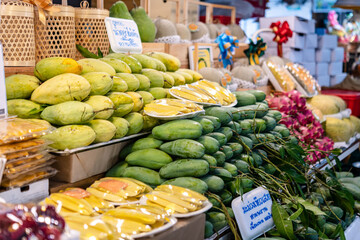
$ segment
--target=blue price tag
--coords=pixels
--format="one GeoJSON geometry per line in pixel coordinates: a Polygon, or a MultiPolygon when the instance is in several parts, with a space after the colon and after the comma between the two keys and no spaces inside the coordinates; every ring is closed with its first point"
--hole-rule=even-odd
{"type": "Polygon", "coordinates": [[[107,17],[105,18],[105,22],[111,48],[114,52],[119,53],[142,53],[142,45],[141,40],[138,29],[136,23],[132,20],[123,19],[107,17]]]}

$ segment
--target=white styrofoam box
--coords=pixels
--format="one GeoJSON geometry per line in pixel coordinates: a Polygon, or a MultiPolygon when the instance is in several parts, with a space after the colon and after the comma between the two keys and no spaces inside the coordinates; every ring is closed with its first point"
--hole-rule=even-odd
{"type": "Polygon", "coordinates": [[[309,20],[296,16],[286,16],[284,17],[278,17],[264,18],[266,17],[260,18],[260,29],[263,28],[269,28],[272,22],[273,23],[278,21],[282,22],[287,21],[289,24],[290,29],[294,32],[301,33],[305,33],[303,34],[310,33],[308,32],[313,30],[309,28],[309,20]]]}
{"type": "Polygon", "coordinates": [[[315,29],[316,21],[313,19],[312,19],[308,21],[308,25],[309,29],[308,28],[308,33],[315,33],[315,29]]]}
{"type": "Polygon", "coordinates": [[[303,62],[315,62],[315,50],[314,48],[310,49],[312,48],[308,49],[303,49],[303,62]]]}
{"type": "Polygon", "coordinates": [[[314,62],[302,62],[304,63],[299,63],[303,66],[304,66],[305,69],[309,71],[309,72],[313,77],[316,73],[316,63],[314,62]]]}
{"type": "Polygon", "coordinates": [[[325,75],[321,76],[315,76],[315,78],[318,82],[320,86],[330,87],[330,76],[328,75],[325,75]]]}
{"type": "Polygon", "coordinates": [[[344,59],[344,48],[342,47],[338,47],[331,50],[331,61],[334,62],[339,61],[343,61],[344,59]]]}
{"type": "MultiPolygon", "coordinates": [[[[293,62],[302,62],[303,60],[303,52],[301,49],[289,48],[283,48],[283,57],[288,59],[293,62]]],[[[275,47],[269,47],[266,51],[266,55],[269,56],[277,56],[277,48],[275,47]]]]}
{"type": "Polygon", "coordinates": [[[330,62],[331,56],[331,50],[329,49],[317,49],[316,52],[316,62],[330,62]]]}
{"type": "Polygon", "coordinates": [[[20,188],[16,188],[5,191],[4,192],[0,192],[0,197],[4,199],[7,203],[19,204],[31,202],[36,202],[45,199],[49,194],[49,181],[48,179],[45,179],[38,181],[22,187],[20,188]]]}
{"type": "Polygon", "coordinates": [[[343,64],[340,60],[340,62],[331,62],[329,65],[328,74],[330,75],[334,75],[339,74],[343,72],[343,64]]]}
{"type": "Polygon", "coordinates": [[[323,49],[321,48],[326,48],[333,49],[337,47],[337,37],[336,35],[332,35],[326,34],[324,35],[318,36],[318,48],[323,49]]]}
{"type": "Polygon", "coordinates": [[[313,33],[309,34],[306,34],[305,37],[305,48],[317,48],[318,44],[318,41],[317,34],[313,33]]]}
{"type": "MultiPolygon", "coordinates": [[[[304,48],[305,44],[305,36],[307,35],[296,33],[295,34],[294,32],[293,37],[290,38],[289,37],[287,42],[283,44],[282,43],[283,47],[300,48],[300,49],[304,48]]],[[[260,35],[267,44],[268,47],[277,47],[277,44],[273,39],[275,35],[273,33],[267,32],[263,32],[265,33],[261,33],[260,35]]]]}
{"type": "Polygon", "coordinates": [[[325,76],[323,75],[328,76],[329,74],[328,75],[329,64],[327,63],[323,63],[317,62],[316,65],[316,76],[325,76]]]}
{"type": "Polygon", "coordinates": [[[340,83],[344,80],[347,75],[347,73],[341,73],[336,75],[330,76],[330,85],[332,86],[336,85],[340,83]]]}

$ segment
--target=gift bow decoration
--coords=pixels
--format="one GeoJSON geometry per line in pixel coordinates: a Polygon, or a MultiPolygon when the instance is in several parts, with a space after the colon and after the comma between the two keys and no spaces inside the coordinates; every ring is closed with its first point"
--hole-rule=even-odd
{"type": "Polygon", "coordinates": [[[53,6],[52,1],[53,0],[23,0],[23,2],[29,3],[37,7],[38,8],[39,18],[40,22],[45,25],[46,23],[45,11],[48,12],[60,12],[60,8],[56,7],[53,6]]]}
{"type": "Polygon", "coordinates": [[[275,36],[273,39],[273,41],[277,42],[278,52],[278,56],[281,57],[283,56],[282,48],[282,44],[287,42],[289,37],[290,38],[291,38],[293,34],[292,30],[289,27],[289,25],[287,21],[285,21],[281,24],[280,20],[276,22],[271,24],[270,27],[275,35],[275,36]]]}
{"type": "Polygon", "coordinates": [[[250,65],[259,65],[259,58],[264,55],[265,51],[267,48],[267,46],[265,42],[263,42],[263,39],[259,37],[257,37],[257,40],[255,44],[252,40],[253,39],[250,39],[249,48],[244,51],[245,54],[249,60],[250,65]]]}
{"type": "Polygon", "coordinates": [[[234,50],[234,48],[238,48],[239,46],[239,40],[235,37],[225,33],[223,33],[217,37],[215,41],[217,44],[218,42],[219,50],[220,48],[219,60],[223,62],[223,67],[225,68],[233,63],[232,59],[233,57],[232,53],[234,50]]]}

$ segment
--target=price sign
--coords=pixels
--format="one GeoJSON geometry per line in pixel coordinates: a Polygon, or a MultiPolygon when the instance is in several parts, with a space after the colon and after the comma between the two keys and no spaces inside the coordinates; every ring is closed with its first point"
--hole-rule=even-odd
{"type": "Polygon", "coordinates": [[[3,53],[3,49],[1,43],[0,44],[0,118],[1,118],[7,115],[7,107],[6,94],[5,79],[4,68],[3,53]]]}
{"type": "Polygon", "coordinates": [[[112,50],[117,53],[142,53],[142,45],[138,29],[136,23],[132,20],[123,19],[107,17],[105,19],[105,23],[111,47],[112,50]]]}
{"type": "Polygon", "coordinates": [[[259,187],[237,198],[232,201],[232,208],[234,212],[235,217],[240,230],[241,235],[244,240],[252,240],[263,234],[269,230],[274,226],[271,209],[272,205],[272,201],[269,193],[265,188],[259,187]]]}

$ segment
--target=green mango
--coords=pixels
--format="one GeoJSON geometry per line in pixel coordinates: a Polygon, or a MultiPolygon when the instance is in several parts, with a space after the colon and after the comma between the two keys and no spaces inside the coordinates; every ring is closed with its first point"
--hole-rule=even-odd
{"type": "Polygon", "coordinates": [[[226,218],[224,213],[218,212],[207,212],[206,215],[206,220],[207,220],[212,223],[216,232],[228,225],[227,224],[226,218]]]}
{"type": "Polygon", "coordinates": [[[197,178],[191,177],[179,177],[177,178],[171,179],[166,181],[161,184],[164,185],[172,185],[190,189],[191,190],[195,191],[201,194],[204,194],[208,189],[208,188],[207,184],[203,181],[197,178]]]}
{"type": "Polygon", "coordinates": [[[265,121],[266,127],[265,132],[269,132],[273,130],[276,126],[276,121],[275,119],[271,117],[266,115],[266,116],[263,117],[263,118],[265,121]]]}
{"type": "Polygon", "coordinates": [[[155,138],[161,140],[165,140],[169,141],[179,139],[194,139],[199,138],[202,134],[202,126],[198,122],[190,120],[184,119],[180,119],[182,120],[176,120],[168,122],[154,128],[153,127],[152,133],[154,137],[155,138]]]}
{"type": "Polygon", "coordinates": [[[277,110],[269,110],[267,114],[269,116],[275,119],[277,123],[278,122],[281,120],[282,116],[281,112],[280,112],[277,110]]]}
{"type": "Polygon", "coordinates": [[[126,160],[125,159],[128,154],[129,155],[132,151],[132,147],[134,144],[132,143],[130,144],[128,144],[122,148],[119,154],[119,157],[118,157],[120,161],[126,160]]]}
{"type": "Polygon", "coordinates": [[[59,75],[66,73],[80,74],[82,71],[82,66],[79,64],[74,60],[70,58],[60,57],[48,57],[50,58],[45,58],[41,60],[36,64],[34,72],[35,77],[42,81],[45,81],[59,75]]]}
{"type": "Polygon", "coordinates": [[[231,159],[233,156],[233,152],[231,147],[229,146],[224,145],[220,148],[223,150],[221,150],[225,155],[225,159],[226,161],[231,159]]]}
{"type": "Polygon", "coordinates": [[[218,151],[219,151],[220,146],[218,141],[215,139],[209,136],[201,136],[200,138],[196,139],[196,141],[202,144],[205,148],[205,153],[210,155],[218,151]]]}
{"type": "Polygon", "coordinates": [[[203,134],[205,134],[210,133],[214,131],[214,126],[212,121],[208,119],[201,117],[196,117],[191,119],[198,122],[202,125],[203,129],[203,134]]]}
{"type": "Polygon", "coordinates": [[[155,99],[162,99],[167,97],[167,93],[165,89],[161,87],[154,87],[149,89],[149,93],[151,93],[155,99]]]}
{"type": "Polygon", "coordinates": [[[166,53],[160,52],[150,52],[146,54],[149,56],[157,59],[164,63],[165,66],[167,71],[174,72],[178,70],[180,68],[181,64],[180,60],[176,57],[166,53]]]}
{"type": "Polygon", "coordinates": [[[257,90],[250,90],[246,91],[246,92],[251,94],[255,96],[257,102],[261,102],[265,100],[266,96],[266,95],[263,91],[257,90]]]}
{"type": "Polygon", "coordinates": [[[143,100],[143,106],[145,106],[145,105],[150,103],[155,99],[153,95],[151,93],[144,91],[137,91],[136,93],[140,94],[143,100]]]}
{"type": "Polygon", "coordinates": [[[156,33],[156,28],[154,23],[153,22],[142,7],[136,7],[138,8],[133,8],[130,12],[132,16],[138,27],[139,32],[141,40],[141,42],[154,42],[156,33]]]}
{"type": "Polygon", "coordinates": [[[83,124],[87,123],[93,119],[95,115],[93,108],[88,104],[82,102],[74,101],[69,101],[67,102],[61,103],[51,106],[46,107],[41,114],[41,118],[55,125],[83,124]]]}
{"type": "Polygon", "coordinates": [[[240,160],[236,160],[233,162],[236,167],[237,167],[238,171],[242,172],[243,173],[250,173],[249,168],[250,167],[248,163],[246,161],[240,160]]]}
{"type": "Polygon", "coordinates": [[[232,121],[230,122],[225,126],[229,127],[238,134],[241,134],[242,130],[242,127],[241,126],[238,122],[232,121]]]}
{"type": "Polygon", "coordinates": [[[253,94],[249,93],[246,91],[241,91],[237,92],[234,92],[234,93],[237,99],[237,105],[235,106],[240,107],[245,106],[252,105],[256,103],[256,98],[253,94]]]}
{"type": "Polygon", "coordinates": [[[204,238],[208,238],[212,236],[214,234],[213,227],[212,223],[208,221],[205,221],[205,229],[204,238]]]}
{"type": "Polygon", "coordinates": [[[152,59],[155,61],[156,65],[156,70],[159,71],[166,72],[167,70],[165,64],[159,60],[155,58],[152,59]]]}
{"type": "Polygon", "coordinates": [[[164,78],[164,86],[162,87],[167,88],[172,88],[174,86],[175,82],[174,78],[170,75],[164,72],[162,72],[158,71],[161,73],[162,73],[162,74],[164,78]]]}
{"type": "Polygon", "coordinates": [[[218,141],[219,145],[222,146],[227,143],[227,138],[223,133],[217,132],[212,132],[214,133],[210,133],[205,136],[208,136],[214,138],[218,141]]]}
{"type": "Polygon", "coordinates": [[[250,149],[254,148],[253,147],[253,143],[254,144],[252,140],[249,138],[244,136],[240,136],[241,142],[242,140],[241,144],[242,144],[244,148],[245,146],[248,147],[250,149]]]}
{"type": "Polygon", "coordinates": [[[113,124],[109,121],[101,119],[94,119],[96,120],[91,120],[88,125],[93,129],[96,135],[96,137],[94,141],[94,143],[106,142],[111,140],[114,136],[116,132],[116,128],[114,124],[113,124]]]}
{"type": "Polygon", "coordinates": [[[80,66],[82,67],[82,71],[81,74],[83,74],[91,72],[105,72],[112,76],[114,76],[116,73],[115,69],[110,65],[109,64],[98,59],[89,58],[85,58],[77,61],[80,66]]]}
{"type": "Polygon", "coordinates": [[[238,121],[242,118],[241,113],[237,108],[233,107],[227,107],[231,112],[233,116],[233,121],[238,121]]]}
{"type": "Polygon", "coordinates": [[[91,127],[84,125],[69,125],[58,128],[51,133],[43,136],[42,138],[46,139],[52,142],[49,146],[59,150],[72,149],[87,146],[91,144],[95,140],[96,136],[95,132],[91,127]]]}
{"type": "MultiPolygon", "coordinates": [[[[112,92],[124,92],[128,91],[129,88],[127,82],[122,78],[117,76],[113,76],[113,85],[111,89],[112,92]]],[[[133,85],[137,86],[136,85],[136,80],[133,85]]]]}
{"type": "Polygon", "coordinates": [[[151,117],[145,114],[143,114],[143,121],[144,121],[143,125],[143,129],[144,133],[146,131],[150,131],[156,126],[159,124],[159,120],[156,118],[151,117]]]}
{"type": "Polygon", "coordinates": [[[13,99],[7,101],[7,107],[9,116],[10,115],[15,115],[20,118],[21,118],[30,119],[28,118],[39,119],[40,115],[43,109],[43,107],[39,104],[29,100],[21,99],[13,99]]]}
{"type": "Polygon", "coordinates": [[[41,82],[36,77],[28,75],[20,74],[16,74],[5,78],[5,84],[7,100],[14,99],[25,99],[30,98],[30,97],[32,93],[36,88],[40,86],[41,82]]]}
{"type": "MultiPolygon", "coordinates": [[[[217,162],[215,158],[212,156],[206,154],[204,155],[203,155],[202,159],[206,160],[209,164],[210,167],[217,167],[215,166],[217,166],[217,162]]],[[[211,172],[211,168],[210,169],[210,173],[211,172]]]]}
{"type": "Polygon", "coordinates": [[[116,128],[116,132],[113,138],[116,139],[121,138],[127,135],[128,131],[129,131],[130,125],[128,121],[123,118],[117,117],[112,117],[108,120],[114,124],[116,128]]]}
{"type": "Polygon", "coordinates": [[[144,122],[143,118],[141,114],[136,112],[132,112],[124,116],[124,119],[129,122],[129,129],[126,135],[132,135],[138,133],[142,130],[144,122]]]}
{"type": "Polygon", "coordinates": [[[148,91],[150,88],[150,80],[147,76],[140,74],[133,74],[139,81],[139,86],[138,91],[148,91]]]}
{"type": "Polygon", "coordinates": [[[208,190],[213,193],[219,192],[222,191],[225,185],[224,181],[219,177],[217,176],[212,175],[208,175],[206,176],[201,178],[201,180],[205,182],[208,186],[208,190]]]}
{"type": "Polygon", "coordinates": [[[125,160],[129,165],[144,167],[157,170],[161,168],[172,161],[172,158],[166,153],[160,150],[156,149],[144,149],[140,150],[134,151],[128,155],[127,156],[125,160]]]}
{"type": "Polygon", "coordinates": [[[212,121],[214,127],[214,131],[218,130],[221,126],[221,123],[219,118],[212,116],[200,116],[200,118],[204,118],[208,119],[212,121]]]}
{"type": "Polygon", "coordinates": [[[209,172],[209,165],[207,161],[200,159],[181,159],[169,163],[164,166],[160,169],[159,173],[161,177],[171,179],[169,178],[186,177],[201,177],[205,175],[209,172]]]}
{"type": "Polygon", "coordinates": [[[126,19],[130,20],[134,20],[133,19],[131,15],[128,10],[127,6],[126,5],[123,1],[118,1],[112,5],[109,10],[109,15],[110,17],[126,19]]]}
{"type": "Polygon", "coordinates": [[[205,147],[200,143],[194,140],[188,139],[180,139],[173,141],[162,144],[160,147],[161,150],[171,155],[172,155],[184,158],[201,158],[205,153],[205,147]]]}
{"type": "Polygon", "coordinates": [[[217,163],[217,166],[223,166],[225,162],[226,158],[226,156],[223,152],[219,151],[215,152],[212,156],[216,159],[217,163]]]}
{"type": "Polygon", "coordinates": [[[225,189],[219,194],[222,201],[224,205],[229,205],[231,202],[233,198],[231,193],[227,190],[225,189]]]}
{"type": "Polygon", "coordinates": [[[236,166],[233,164],[226,162],[225,162],[223,167],[230,172],[232,176],[236,176],[238,175],[238,171],[236,166]]]}
{"type": "Polygon", "coordinates": [[[184,76],[178,73],[172,72],[165,72],[170,75],[174,78],[174,86],[186,85],[185,84],[185,80],[184,76]]]}
{"type": "Polygon", "coordinates": [[[162,145],[163,141],[152,138],[146,137],[148,138],[143,138],[136,141],[133,145],[131,151],[136,151],[144,149],[154,149],[158,148],[162,145]]]}
{"type": "Polygon", "coordinates": [[[125,81],[128,87],[127,91],[135,91],[139,88],[140,84],[139,80],[133,74],[125,73],[116,73],[116,75],[115,76],[120,78],[125,81]]]}
{"type": "Polygon", "coordinates": [[[232,121],[232,114],[231,110],[227,109],[228,108],[214,107],[210,107],[205,109],[206,115],[210,116],[214,116],[218,118],[219,118],[220,121],[222,125],[226,125],[227,124],[231,121],[232,121]]]}
{"type": "Polygon", "coordinates": [[[84,102],[85,103],[89,104],[93,109],[95,113],[95,119],[105,119],[105,120],[111,117],[114,111],[114,104],[111,100],[111,99],[105,96],[94,95],[87,98],[84,102]]]}
{"type": "Polygon", "coordinates": [[[233,130],[229,127],[222,127],[216,131],[219,132],[225,135],[227,140],[226,142],[230,141],[230,140],[233,136],[233,130]]]}
{"type": "Polygon", "coordinates": [[[122,117],[131,112],[134,106],[134,102],[132,97],[129,95],[125,93],[119,92],[109,92],[107,95],[111,100],[113,102],[115,110],[114,111],[113,116],[118,117],[122,117]]]}
{"type": "Polygon", "coordinates": [[[108,177],[120,177],[125,169],[129,166],[127,162],[122,161],[120,162],[115,165],[107,172],[105,176],[108,177]]]}
{"type": "Polygon", "coordinates": [[[118,59],[124,62],[131,68],[131,72],[134,74],[135,73],[140,73],[142,69],[142,66],[140,62],[135,58],[126,54],[122,53],[112,53],[108,55],[104,58],[113,58],[118,59]]]}
{"type": "Polygon", "coordinates": [[[143,68],[156,69],[157,65],[155,61],[150,57],[144,54],[132,54],[131,56],[135,58],[141,63],[142,67],[143,68]]]}
{"type": "Polygon", "coordinates": [[[164,83],[164,78],[163,74],[159,71],[152,69],[142,69],[142,74],[149,78],[150,82],[150,86],[151,88],[158,87],[164,87],[165,81],[164,83]]]}
{"type": "Polygon", "coordinates": [[[274,129],[274,131],[280,133],[283,138],[289,137],[290,135],[290,131],[285,127],[280,126],[276,126],[274,129]]]}
{"type": "Polygon", "coordinates": [[[242,160],[248,163],[249,164],[253,165],[255,164],[255,160],[250,156],[246,154],[241,154],[240,156],[240,160],[242,160]]]}
{"type": "Polygon", "coordinates": [[[82,73],[82,77],[83,77],[90,83],[91,87],[90,95],[104,95],[109,92],[112,88],[114,82],[112,78],[108,73],[104,72],[91,72],[83,74],[82,73]]]}
{"type": "Polygon", "coordinates": [[[43,104],[47,104],[51,105],[60,103],[68,101],[81,101],[85,99],[89,95],[91,91],[91,85],[84,77],[70,73],[66,73],[64,74],[58,75],[48,80],[42,84],[34,90],[31,96],[31,100],[43,104]]]}
{"type": "Polygon", "coordinates": [[[124,61],[114,58],[101,58],[103,59],[98,59],[108,64],[113,67],[117,74],[118,73],[131,73],[131,69],[124,61]]]}
{"type": "Polygon", "coordinates": [[[265,168],[265,172],[272,175],[276,172],[276,168],[272,165],[268,163],[267,163],[262,166],[265,168]]]}
{"type": "Polygon", "coordinates": [[[183,76],[185,80],[185,83],[181,85],[188,84],[189,84],[193,82],[193,78],[191,74],[181,71],[176,71],[175,73],[179,74],[183,76]]]}
{"type": "Polygon", "coordinates": [[[238,143],[227,143],[226,145],[230,147],[231,147],[233,153],[233,157],[236,157],[242,153],[243,149],[242,145],[238,143]]]}
{"type": "Polygon", "coordinates": [[[164,181],[165,180],[161,178],[158,172],[155,171],[147,168],[141,167],[137,167],[131,166],[124,169],[124,170],[121,177],[123,177],[132,178],[145,183],[146,184],[153,186],[156,186],[162,184],[164,181]]]}

